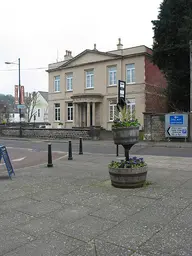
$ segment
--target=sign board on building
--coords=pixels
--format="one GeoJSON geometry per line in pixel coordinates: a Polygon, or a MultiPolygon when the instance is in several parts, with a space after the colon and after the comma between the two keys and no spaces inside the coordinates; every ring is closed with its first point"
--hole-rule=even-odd
{"type": "Polygon", "coordinates": [[[165,137],[168,138],[187,138],[188,136],[188,114],[172,113],[165,115],[165,137]]]}
{"type": "Polygon", "coordinates": [[[4,145],[0,145],[0,160],[3,158],[5,164],[8,172],[9,177],[11,178],[12,174],[16,175],[15,174],[10,160],[6,147],[4,145]]]}

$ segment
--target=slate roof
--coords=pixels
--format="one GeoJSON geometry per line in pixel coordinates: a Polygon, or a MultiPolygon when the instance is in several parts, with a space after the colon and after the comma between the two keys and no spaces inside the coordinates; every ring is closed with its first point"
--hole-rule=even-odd
{"type": "Polygon", "coordinates": [[[39,91],[39,92],[46,101],[48,102],[48,92],[43,91],[39,91]]]}

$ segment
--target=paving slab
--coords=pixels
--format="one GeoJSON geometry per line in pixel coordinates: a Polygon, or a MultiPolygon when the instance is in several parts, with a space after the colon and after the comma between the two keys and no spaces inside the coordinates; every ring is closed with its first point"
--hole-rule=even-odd
{"type": "Polygon", "coordinates": [[[45,215],[52,212],[53,211],[57,210],[62,208],[62,205],[56,202],[50,201],[44,201],[42,202],[34,202],[28,205],[24,205],[20,207],[17,208],[18,211],[29,214],[33,216],[39,217],[40,216],[45,215]]]}
{"type": "Polygon", "coordinates": [[[21,224],[16,226],[16,230],[17,229],[26,233],[34,237],[39,237],[46,234],[50,233],[55,230],[62,225],[62,223],[56,219],[55,219],[48,217],[43,217],[41,218],[36,218],[32,220],[25,224],[21,224]]]}
{"type": "Polygon", "coordinates": [[[45,236],[40,239],[25,245],[5,255],[8,256],[52,256],[69,255],[69,253],[73,251],[79,247],[84,245],[84,242],[72,238],[56,232],[53,232],[45,236]]]}
{"type": "Polygon", "coordinates": [[[126,198],[120,198],[109,205],[107,205],[104,207],[103,207],[97,211],[91,213],[91,215],[119,222],[140,211],[146,207],[147,207],[147,205],[154,203],[154,200],[153,199],[134,197],[130,197],[126,198]]]}
{"type": "Polygon", "coordinates": [[[19,224],[26,223],[33,219],[34,219],[34,217],[23,213],[14,211],[9,211],[11,212],[7,212],[0,215],[0,229],[2,229],[14,227],[19,224]]]}
{"type": "Polygon", "coordinates": [[[105,231],[117,225],[117,222],[106,220],[97,217],[91,216],[87,216],[83,218],[67,225],[62,226],[64,227],[57,228],[56,232],[57,231],[59,232],[81,240],[87,242],[93,239],[97,236],[101,234],[105,231]]]}
{"type": "Polygon", "coordinates": [[[104,241],[99,240],[95,239],[97,240],[91,241],[85,245],[80,247],[76,250],[69,254],[69,256],[104,256],[108,255],[115,256],[128,256],[132,255],[133,252],[130,250],[126,248],[120,247],[113,244],[104,242],[104,241]]]}
{"type": "Polygon", "coordinates": [[[19,208],[23,206],[30,205],[37,202],[37,201],[27,197],[18,197],[18,198],[5,201],[1,203],[0,204],[0,210],[4,210],[5,211],[19,208]]]}
{"type": "Polygon", "coordinates": [[[103,234],[99,236],[99,239],[103,241],[115,244],[119,246],[127,248],[131,250],[135,250],[154,235],[154,234],[160,230],[153,226],[149,226],[142,222],[137,221],[133,216],[129,216],[131,217],[129,219],[122,222],[118,225],[117,225],[108,231],[104,232],[103,234]]]}
{"type": "Polygon", "coordinates": [[[62,209],[55,211],[48,215],[51,217],[60,220],[63,224],[67,224],[73,222],[86,216],[94,210],[91,208],[86,207],[77,205],[76,206],[70,205],[64,205],[62,209]]]}
{"type": "Polygon", "coordinates": [[[0,232],[0,254],[1,256],[4,255],[10,251],[15,249],[29,242],[34,240],[34,237],[31,236],[25,233],[14,228],[10,229],[1,229],[0,232]]]}

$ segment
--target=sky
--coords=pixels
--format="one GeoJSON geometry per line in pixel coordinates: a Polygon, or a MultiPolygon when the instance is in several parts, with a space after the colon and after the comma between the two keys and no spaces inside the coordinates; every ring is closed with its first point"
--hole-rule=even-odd
{"type": "Polygon", "coordinates": [[[49,63],[55,63],[56,59],[63,60],[66,50],[72,51],[72,56],[75,56],[86,49],[93,49],[95,42],[99,51],[115,50],[120,36],[124,48],[140,45],[145,45],[152,48],[153,38],[153,33],[151,20],[156,19],[159,11],[159,7],[162,0],[95,0],[5,0],[1,0],[0,17],[0,93],[9,94],[14,94],[14,85],[18,84],[18,64],[6,65],[6,61],[17,63],[19,57],[21,62],[21,84],[25,86],[25,92],[40,91],[48,91],[48,75],[45,71],[49,63]]]}

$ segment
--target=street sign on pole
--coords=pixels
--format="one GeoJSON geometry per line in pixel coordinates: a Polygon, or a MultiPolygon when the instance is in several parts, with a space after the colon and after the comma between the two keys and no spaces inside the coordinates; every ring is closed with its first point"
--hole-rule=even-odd
{"type": "Polygon", "coordinates": [[[121,80],[118,80],[118,104],[122,109],[126,104],[125,102],[126,98],[126,82],[121,80]]]}
{"type": "Polygon", "coordinates": [[[20,109],[24,109],[25,107],[25,105],[22,105],[21,104],[17,105],[17,108],[20,109]]]}
{"type": "Polygon", "coordinates": [[[168,138],[187,138],[188,136],[188,114],[172,113],[165,115],[165,137],[168,138]]]}

